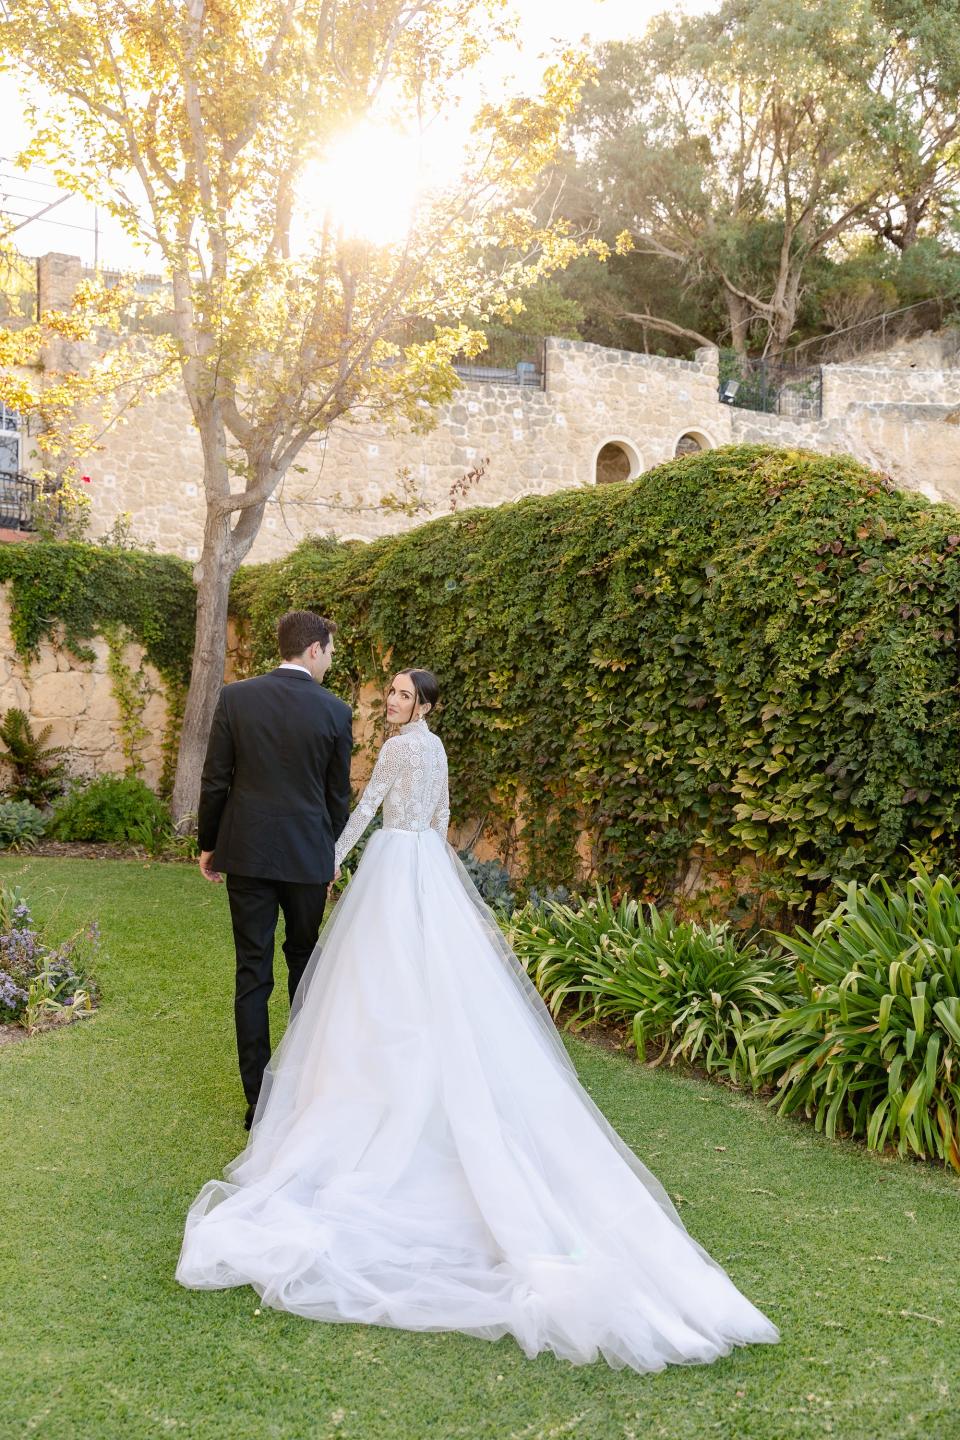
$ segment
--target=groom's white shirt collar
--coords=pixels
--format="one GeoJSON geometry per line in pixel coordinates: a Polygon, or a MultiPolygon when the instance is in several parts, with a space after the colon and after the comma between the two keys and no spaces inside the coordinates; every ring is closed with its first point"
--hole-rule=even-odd
{"type": "Polygon", "coordinates": [[[306,667],[293,662],[281,662],[278,668],[281,669],[288,669],[299,670],[306,674],[312,679],[311,673],[306,667]]]}

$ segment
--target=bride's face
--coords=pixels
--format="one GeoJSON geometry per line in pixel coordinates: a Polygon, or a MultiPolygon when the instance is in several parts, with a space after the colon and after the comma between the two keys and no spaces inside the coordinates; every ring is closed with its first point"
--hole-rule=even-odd
{"type": "Polygon", "coordinates": [[[395,725],[405,724],[413,718],[417,700],[416,692],[411,676],[402,673],[395,676],[388,691],[386,702],[386,712],[388,723],[395,725]]]}

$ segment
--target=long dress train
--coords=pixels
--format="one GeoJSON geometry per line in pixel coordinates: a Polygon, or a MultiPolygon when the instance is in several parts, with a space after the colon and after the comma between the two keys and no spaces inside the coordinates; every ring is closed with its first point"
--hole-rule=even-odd
{"type": "Polygon", "coordinates": [[[200,1191],[188,1214],[176,1279],[194,1289],[252,1285],[265,1304],[319,1320],[386,1325],[412,1330],[456,1330],[492,1341],[510,1332],[529,1357],[545,1349],[578,1364],[604,1357],[611,1366],[652,1372],[669,1363],[710,1362],[740,1344],[777,1341],[779,1333],[687,1232],[663,1188],[614,1131],[581,1086],[548,1012],[445,838],[448,819],[446,759],[442,745],[421,720],[386,742],[364,796],[336,847],[339,864],[384,801],[384,828],[371,836],[354,877],[331,914],[296,996],[288,1028],[268,1067],[247,1148],[200,1191]]]}

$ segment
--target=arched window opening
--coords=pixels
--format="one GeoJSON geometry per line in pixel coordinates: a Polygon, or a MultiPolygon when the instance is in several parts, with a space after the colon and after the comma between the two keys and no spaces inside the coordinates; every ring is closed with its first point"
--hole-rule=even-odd
{"type": "Polygon", "coordinates": [[[620,439],[607,441],[598,449],[595,461],[595,484],[619,483],[634,478],[640,474],[642,468],[639,453],[630,442],[620,439]]]}
{"type": "Polygon", "coordinates": [[[675,458],[699,453],[713,448],[712,441],[702,432],[690,430],[683,433],[676,442],[674,452],[675,458]]]}

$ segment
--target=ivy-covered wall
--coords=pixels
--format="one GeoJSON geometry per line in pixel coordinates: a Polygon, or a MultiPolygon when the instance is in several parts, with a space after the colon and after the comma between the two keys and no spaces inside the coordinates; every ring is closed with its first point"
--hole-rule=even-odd
{"type": "Polygon", "coordinates": [[[36,727],[51,726],[51,743],[65,745],[75,773],[126,770],[166,789],[171,783],[180,718],[192,653],[195,599],[189,565],[172,557],[79,543],[31,543],[0,545],[0,712],[14,706],[25,710],[36,727]]]}
{"type": "MultiPolygon", "coordinates": [[[[275,619],[291,605],[317,608],[340,622],[332,684],[354,701],[400,666],[427,665],[438,672],[445,696],[436,724],[449,750],[455,819],[485,823],[484,837],[538,881],[568,881],[586,871],[649,896],[667,893],[693,857],[705,857],[705,873],[793,906],[824,902],[834,881],[902,870],[916,849],[930,865],[955,865],[960,817],[960,513],[899,491],[851,460],[743,445],[672,461],[632,482],[460,513],[370,544],[313,539],[282,560],[242,570],[234,583],[233,610],[254,668],[273,665],[275,619]]],[[[178,710],[189,671],[195,596],[188,566],[172,557],[92,546],[35,544],[0,546],[0,579],[9,601],[13,660],[22,668],[47,645],[47,690],[65,695],[58,667],[97,668],[109,688],[117,746],[132,766],[145,741],[145,678],[155,671],[164,689],[164,753],[169,781],[178,710]]]]}
{"type": "Polygon", "coordinates": [[[275,663],[273,625],[284,608],[303,605],[333,616],[340,624],[332,682],[348,695],[398,666],[427,665],[440,675],[445,704],[436,724],[449,749],[455,818],[487,817],[508,844],[519,815],[524,866],[540,880],[570,880],[580,866],[586,832],[591,866],[605,879],[650,894],[668,889],[689,855],[703,850],[728,876],[740,866],[758,889],[792,906],[824,902],[833,881],[903,869],[915,847],[932,863],[955,861],[960,815],[960,513],[901,492],[851,460],[743,445],[669,462],[632,482],[458,514],[371,544],[308,541],[283,560],[240,571],[232,604],[257,666],[275,663]]]}
{"type": "Polygon", "coordinates": [[[164,679],[181,685],[189,679],[195,622],[195,595],[190,565],[174,556],[74,542],[44,542],[0,545],[0,583],[12,582],[12,631],[18,653],[29,659],[42,639],[61,640],[80,658],[90,658],[86,642],[112,625],[126,628],[164,679]]]}

